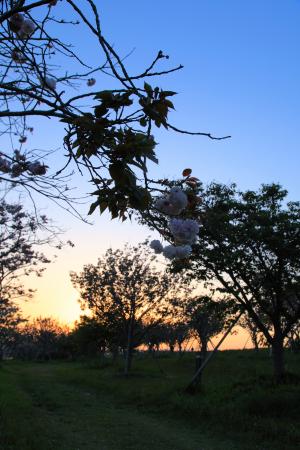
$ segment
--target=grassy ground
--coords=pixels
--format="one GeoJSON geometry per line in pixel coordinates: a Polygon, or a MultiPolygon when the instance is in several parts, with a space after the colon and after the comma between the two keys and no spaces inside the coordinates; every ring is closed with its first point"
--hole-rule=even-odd
{"type": "MultiPolygon", "coordinates": [[[[300,430],[299,415],[300,385],[295,376],[289,384],[276,387],[269,381],[270,369],[270,358],[266,352],[236,351],[232,352],[220,352],[210,364],[205,373],[202,388],[195,397],[183,394],[182,389],[194,371],[194,356],[186,355],[182,358],[166,354],[154,359],[150,357],[138,356],[134,362],[134,372],[129,379],[124,378],[121,373],[121,366],[101,365],[96,362],[62,362],[38,363],[6,362],[0,367],[0,450],[7,450],[151,450],[287,450],[300,448],[300,430]]],[[[295,374],[300,373],[300,357],[288,354],[288,370],[295,374]]]]}

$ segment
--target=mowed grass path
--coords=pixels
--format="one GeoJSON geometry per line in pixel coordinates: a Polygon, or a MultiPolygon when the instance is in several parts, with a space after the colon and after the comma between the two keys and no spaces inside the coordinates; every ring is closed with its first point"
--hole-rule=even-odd
{"type": "MultiPolygon", "coordinates": [[[[0,370],[0,446],[1,450],[148,450],[251,450],[296,449],[300,443],[299,418],[299,385],[294,383],[277,388],[267,381],[270,362],[265,352],[258,355],[248,352],[225,352],[218,355],[205,374],[203,390],[193,397],[184,395],[181,390],[193,369],[194,360],[188,355],[181,359],[166,356],[155,360],[143,357],[136,359],[133,376],[127,379],[121,375],[120,368],[110,366],[102,367],[97,363],[68,363],[64,362],[36,363],[8,362],[3,364],[0,370]]],[[[289,365],[294,373],[299,367],[299,358],[290,356],[289,365]]]]}

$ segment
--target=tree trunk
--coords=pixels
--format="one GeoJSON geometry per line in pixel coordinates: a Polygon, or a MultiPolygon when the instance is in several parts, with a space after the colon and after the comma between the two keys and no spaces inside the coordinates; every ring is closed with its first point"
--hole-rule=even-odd
{"type": "Polygon", "coordinates": [[[153,354],[153,345],[152,344],[148,344],[148,350],[149,354],[153,354]]]}
{"type": "Polygon", "coordinates": [[[130,342],[127,347],[126,353],[125,364],[125,368],[124,373],[127,377],[129,374],[131,369],[132,361],[132,347],[130,342]]]}
{"type": "Polygon", "coordinates": [[[238,316],[235,319],[230,325],[218,343],[214,348],[212,352],[210,352],[205,360],[201,365],[194,375],[192,379],[185,389],[185,392],[191,394],[195,394],[196,390],[197,382],[199,378],[199,376],[210,360],[216,353],[221,345],[224,341],[233,328],[235,326],[236,326],[241,317],[243,313],[244,312],[240,312],[238,316]]]}
{"type": "Polygon", "coordinates": [[[285,373],[284,352],[284,345],[283,347],[284,339],[282,335],[282,334],[275,331],[275,334],[273,339],[272,348],[273,367],[274,373],[275,382],[279,384],[283,381],[285,373]]]}
{"type": "Polygon", "coordinates": [[[251,335],[251,339],[254,346],[255,351],[258,352],[259,348],[259,346],[257,337],[256,333],[255,333],[251,335]]]}
{"type": "Polygon", "coordinates": [[[207,355],[207,349],[208,341],[202,339],[201,344],[201,355],[203,362],[206,359],[207,355]]]}
{"type": "Polygon", "coordinates": [[[114,364],[117,360],[119,355],[119,350],[118,346],[113,346],[110,350],[112,354],[112,360],[114,364]]]}
{"type": "Polygon", "coordinates": [[[128,328],[127,343],[125,362],[124,374],[127,376],[129,375],[131,369],[132,361],[133,348],[132,343],[133,332],[134,320],[133,315],[130,319],[128,328]]]}

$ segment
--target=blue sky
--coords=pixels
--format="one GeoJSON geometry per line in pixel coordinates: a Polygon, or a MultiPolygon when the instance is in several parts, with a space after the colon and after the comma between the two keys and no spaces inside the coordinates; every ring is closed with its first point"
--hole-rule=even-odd
{"type": "MultiPolygon", "coordinates": [[[[157,152],[160,163],[159,167],[151,169],[155,175],[176,178],[185,167],[192,167],[194,175],[204,181],[236,182],[243,189],[256,188],[262,183],[279,182],[289,190],[291,199],[298,200],[300,196],[299,177],[299,143],[300,68],[299,57],[300,29],[300,0],[186,0],[140,1],[104,0],[99,3],[103,32],[119,53],[124,56],[134,49],[126,64],[131,74],[144,68],[160,49],[170,56],[168,67],[182,63],[185,69],[155,81],[159,86],[180,93],[174,99],[176,110],[171,116],[173,124],[185,129],[208,132],[218,136],[231,134],[232,138],[225,141],[211,141],[203,137],[192,137],[159,130],[154,133],[158,143],[157,152]]],[[[95,216],[95,225],[91,227],[80,223],[48,205],[49,214],[68,230],[67,237],[71,237],[76,245],[75,249],[61,255],[58,262],[39,283],[41,288],[35,303],[42,302],[52,277],[57,276],[56,291],[52,289],[51,296],[57,298],[58,305],[69,295],[75,300],[76,295],[66,281],[70,269],[79,270],[83,263],[92,262],[109,246],[118,246],[127,241],[137,242],[147,236],[148,230],[129,223],[125,225],[115,221],[111,223],[107,216],[101,217],[95,216]]],[[[48,147],[59,147],[61,136],[54,123],[40,124],[41,137],[34,137],[40,146],[46,139],[48,147]]],[[[74,29],[71,33],[85,57],[94,61],[99,57],[95,46],[86,34],[74,29]]],[[[96,86],[99,90],[107,88],[103,79],[99,79],[96,86]]],[[[57,305],[55,300],[50,311],[55,315],[57,305]]],[[[82,181],[76,176],[74,183],[83,187],[82,181]]]]}
{"type": "MultiPolygon", "coordinates": [[[[183,3],[177,0],[154,0],[150,2],[131,0],[126,2],[119,0],[112,1],[104,0],[100,2],[103,32],[122,56],[134,50],[125,62],[131,73],[143,69],[160,48],[170,56],[169,66],[184,64],[184,69],[171,75],[155,80],[163,87],[175,90],[180,94],[173,99],[177,110],[171,115],[173,123],[185,129],[207,131],[219,136],[230,134],[232,138],[227,141],[218,142],[199,137],[181,136],[172,132],[156,132],[160,165],[156,173],[177,176],[186,165],[191,165],[202,180],[236,181],[243,188],[258,186],[262,182],[280,181],[289,189],[292,196],[299,194],[297,175],[299,159],[299,135],[298,131],[300,94],[299,86],[300,74],[299,52],[300,34],[300,0],[256,0],[250,1],[234,0],[188,0],[183,3]]],[[[74,27],[71,34],[85,58],[95,61],[100,56],[92,40],[83,32],[78,40],[78,30],[74,27]]],[[[111,80],[106,78],[97,83],[97,88],[102,89],[111,84],[111,80]]],[[[52,129],[48,137],[56,147],[60,143],[52,129]]]]}
{"type": "MultiPolygon", "coordinates": [[[[205,138],[184,136],[171,132],[157,130],[155,134],[158,143],[157,151],[161,165],[154,169],[156,174],[164,174],[176,177],[185,166],[193,166],[194,171],[202,180],[235,181],[243,188],[256,187],[263,182],[279,181],[287,187],[293,196],[299,195],[298,179],[299,145],[300,64],[299,59],[300,27],[300,0],[254,0],[250,2],[239,0],[188,0],[183,3],[177,0],[154,0],[150,2],[131,0],[126,2],[119,0],[111,1],[106,0],[99,2],[104,34],[122,56],[133,50],[125,62],[131,74],[145,68],[160,48],[171,58],[162,68],[183,64],[184,70],[155,80],[162,87],[174,90],[179,93],[174,99],[176,110],[171,116],[173,123],[182,128],[194,131],[206,131],[218,136],[230,134],[232,138],[226,141],[211,141],[205,138]]],[[[88,60],[103,62],[95,44],[85,32],[78,33],[78,28],[71,28],[68,36],[75,41],[82,55],[88,60]]],[[[56,125],[48,123],[41,133],[44,138],[47,134],[47,144],[57,147],[61,144],[56,125]]],[[[114,85],[110,78],[99,78],[96,88],[102,89],[114,85]]]]}

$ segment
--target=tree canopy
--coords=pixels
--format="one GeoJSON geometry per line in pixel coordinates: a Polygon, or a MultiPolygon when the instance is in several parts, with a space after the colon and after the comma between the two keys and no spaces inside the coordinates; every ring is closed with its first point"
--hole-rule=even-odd
{"type": "Polygon", "coordinates": [[[148,246],[141,244],[135,247],[127,246],[123,249],[114,250],[110,249],[99,259],[96,265],[89,264],[85,266],[80,274],[72,273],[71,278],[74,285],[80,292],[80,299],[83,309],[88,308],[94,317],[98,319],[100,323],[107,323],[111,327],[115,326],[119,334],[120,343],[126,350],[127,354],[125,372],[129,373],[133,349],[142,343],[142,338],[149,328],[157,324],[170,313],[171,306],[170,299],[177,298],[190,291],[190,283],[184,278],[161,271],[153,263],[153,257],[148,246]]]}
{"type": "MultiPolygon", "coordinates": [[[[1,134],[8,136],[6,149],[1,149],[0,160],[0,181],[11,186],[19,186],[47,196],[76,214],[76,204],[67,184],[69,171],[77,170],[92,183],[94,200],[90,209],[91,214],[96,208],[102,212],[107,209],[113,218],[119,217],[125,220],[132,210],[145,211],[151,204],[151,193],[160,185],[159,181],[148,179],[148,161],[156,162],[154,129],[160,127],[182,133],[190,133],[177,127],[170,122],[169,113],[175,107],[170,99],[177,93],[153,84],[157,78],[181,69],[181,65],[174,67],[162,67],[160,63],[167,62],[169,57],[160,49],[146,67],[138,73],[132,73],[127,61],[103,35],[101,15],[97,3],[92,0],[67,0],[63,2],[46,0],[34,1],[5,1],[0,3],[0,74],[0,102],[2,109],[0,113],[1,134]],[[33,151],[30,147],[30,134],[37,131],[30,122],[36,118],[65,123],[63,143],[65,156],[60,167],[48,167],[47,153],[52,150],[33,151]],[[90,60],[78,47],[78,43],[68,40],[69,31],[75,27],[83,35],[97,57],[90,60]],[[108,79],[115,86],[109,89],[102,88],[108,79]],[[101,84],[101,90],[96,87],[101,84]]],[[[193,134],[215,139],[210,133],[197,132],[193,134]]]]}
{"type": "Polygon", "coordinates": [[[190,267],[192,275],[207,282],[217,283],[219,290],[232,296],[241,310],[246,311],[273,349],[275,375],[278,381],[284,375],[283,342],[296,322],[300,321],[300,202],[287,201],[287,191],[277,184],[264,185],[257,191],[239,191],[234,184],[229,186],[213,183],[206,188],[201,187],[199,191],[202,201],[198,209],[198,214],[201,224],[198,240],[195,244],[190,267]]]}

